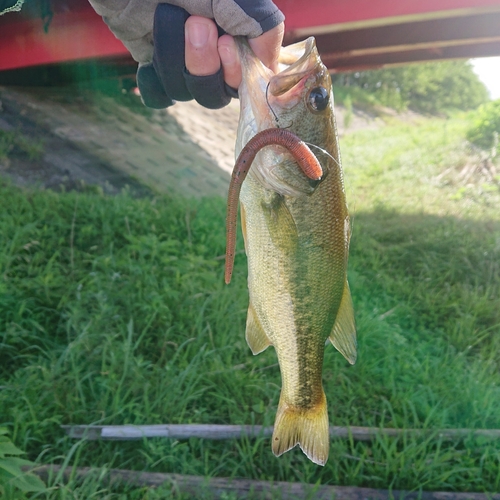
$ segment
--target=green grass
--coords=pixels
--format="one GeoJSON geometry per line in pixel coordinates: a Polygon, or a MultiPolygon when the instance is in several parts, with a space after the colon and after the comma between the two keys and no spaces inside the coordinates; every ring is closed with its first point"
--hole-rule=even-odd
{"type": "Polygon", "coordinates": [[[7,131],[0,129],[0,161],[5,160],[15,155],[27,157],[30,160],[36,160],[41,158],[44,152],[44,145],[43,140],[29,137],[24,134],[19,130],[13,131],[7,131]]]}
{"type": "MultiPolygon", "coordinates": [[[[438,436],[389,438],[380,436],[372,443],[333,439],[328,463],[323,469],[309,462],[298,449],[275,459],[268,439],[216,442],[193,439],[182,441],[154,439],[138,442],[75,442],[65,437],[60,424],[126,424],[192,423],[273,424],[281,383],[273,349],[253,357],[243,338],[247,303],[245,256],[238,253],[232,285],[223,285],[225,201],[221,199],[184,200],[164,197],[133,199],[127,192],[113,198],[95,194],[21,190],[4,183],[0,183],[0,422],[7,426],[15,444],[41,463],[61,463],[212,476],[417,490],[492,491],[500,490],[500,443],[483,439],[441,440],[438,436]]],[[[463,187],[453,176],[470,160],[463,144],[466,116],[448,120],[424,120],[412,126],[395,122],[382,129],[348,134],[341,143],[354,230],[351,247],[350,277],[359,334],[359,361],[351,368],[331,346],[326,351],[324,378],[331,424],[407,428],[500,428],[500,192],[479,178],[463,187]],[[451,167],[452,173],[444,179],[437,176],[451,167]]],[[[35,498],[59,499],[72,498],[140,499],[180,498],[168,491],[103,484],[98,477],[64,483],[57,476],[49,481],[50,491],[35,498]]]]}

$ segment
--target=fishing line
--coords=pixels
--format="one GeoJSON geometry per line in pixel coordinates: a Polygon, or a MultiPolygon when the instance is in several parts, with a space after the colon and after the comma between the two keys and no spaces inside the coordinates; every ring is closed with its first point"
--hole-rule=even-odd
{"type": "Polygon", "coordinates": [[[269,102],[268,96],[268,92],[270,84],[270,82],[269,81],[266,87],[266,92],[265,94],[266,102],[273,115],[275,119],[277,129],[278,128],[285,129],[290,129],[293,125],[293,121],[289,122],[291,123],[285,127],[280,126],[278,116],[277,116],[269,102]]]}
{"type": "Polygon", "coordinates": [[[270,83],[269,81],[266,87],[266,92],[265,94],[266,102],[273,115],[274,116],[277,128],[280,128],[279,124],[279,120],[278,117],[269,103],[268,94],[270,83]]]}
{"type": "Polygon", "coordinates": [[[312,147],[317,149],[329,157],[336,163],[339,168],[341,168],[341,166],[340,164],[329,152],[322,148],[314,144],[310,143],[304,141],[304,142],[307,146],[312,147]]]}

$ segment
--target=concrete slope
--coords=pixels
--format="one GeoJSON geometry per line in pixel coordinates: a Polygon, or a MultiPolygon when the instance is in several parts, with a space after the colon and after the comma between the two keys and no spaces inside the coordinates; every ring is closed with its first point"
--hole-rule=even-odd
{"type": "Polygon", "coordinates": [[[121,99],[68,88],[30,89],[0,88],[0,129],[18,131],[44,143],[44,155],[36,162],[28,162],[14,156],[7,161],[0,160],[0,170],[20,185],[35,182],[51,188],[59,181],[71,184],[82,180],[87,184],[109,184],[105,190],[113,192],[127,184],[143,184],[153,191],[163,193],[175,193],[185,196],[197,196],[226,195],[233,161],[235,134],[238,117],[238,105],[237,100],[223,110],[213,111],[206,110],[194,102],[179,103],[167,110],[149,110],[143,107],[138,98],[128,95],[121,99]]]}

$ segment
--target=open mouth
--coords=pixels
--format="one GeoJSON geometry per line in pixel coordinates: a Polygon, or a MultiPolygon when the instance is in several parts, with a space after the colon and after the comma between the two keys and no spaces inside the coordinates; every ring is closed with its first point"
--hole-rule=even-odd
{"type": "Polygon", "coordinates": [[[288,92],[295,87],[300,87],[298,91],[302,90],[303,84],[307,76],[316,71],[316,67],[321,63],[316,48],[314,37],[310,37],[304,41],[281,49],[279,62],[281,66],[286,66],[283,70],[271,77],[269,84],[269,93],[277,98],[288,92]]]}

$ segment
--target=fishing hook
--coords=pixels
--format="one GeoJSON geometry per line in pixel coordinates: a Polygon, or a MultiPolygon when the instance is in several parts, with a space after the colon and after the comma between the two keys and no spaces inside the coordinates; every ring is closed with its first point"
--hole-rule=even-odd
{"type": "Polygon", "coordinates": [[[292,128],[293,125],[293,121],[289,122],[291,123],[285,127],[280,126],[278,117],[271,106],[269,102],[268,96],[268,92],[270,84],[270,82],[268,82],[266,89],[266,93],[265,98],[266,96],[266,102],[273,115],[275,119],[277,129],[278,128],[283,129],[287,129],[292,128]]]}
{"type": "Polygon", "coordinates": [[[279,121],[278,117],[271,106],[269,102],[268,95],[269,88],[270,84],[270,81],[269,81],[266,87],[265,98],[266,98],[266,102],[268,106],[274,117],[276,123],[276,127],[279,128],[280,128],[279,121]]]}

